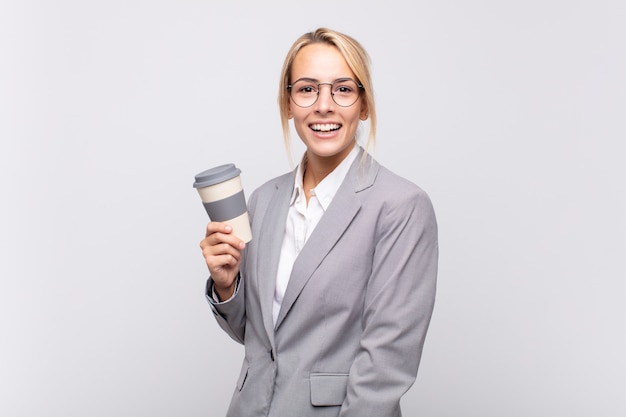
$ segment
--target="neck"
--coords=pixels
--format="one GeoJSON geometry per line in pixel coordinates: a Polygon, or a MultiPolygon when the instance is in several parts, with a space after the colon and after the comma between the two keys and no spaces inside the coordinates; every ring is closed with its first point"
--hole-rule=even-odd
{"type": "Polygon", "coordinates": [[[308,203],[310,196],[310,190],[313,189],[345,159],[353,149],[353,147],[349,147],[344,151],[330,157],[321,157],[312,153],[307,150],[303,162],[304,166],[303,185],[308,203]]]}

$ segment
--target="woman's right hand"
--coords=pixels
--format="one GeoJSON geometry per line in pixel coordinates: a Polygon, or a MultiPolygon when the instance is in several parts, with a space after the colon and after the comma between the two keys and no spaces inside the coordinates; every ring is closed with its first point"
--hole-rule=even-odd
{"type": "Polygon", "coordinates": [[[241,258],[241,252],[245,247],[245,243],[231,233],[233,228],[226,223],[216,222],[211,222],[207,225],[206,232],[206,236],[199,244],[214,283],[214,289],[221,301],[227,300],[233,295],[236,288],[236,279],[239,273],[241,258]]]}

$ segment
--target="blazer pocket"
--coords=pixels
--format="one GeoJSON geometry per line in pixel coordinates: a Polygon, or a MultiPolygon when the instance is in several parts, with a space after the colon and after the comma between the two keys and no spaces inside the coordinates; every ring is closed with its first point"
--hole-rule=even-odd
{"type": "Polygon", "coordinates": [[[310,373],[311,402],[313,406],[341,406],[346,396],[348,380],[348,373],[310,373]]]}

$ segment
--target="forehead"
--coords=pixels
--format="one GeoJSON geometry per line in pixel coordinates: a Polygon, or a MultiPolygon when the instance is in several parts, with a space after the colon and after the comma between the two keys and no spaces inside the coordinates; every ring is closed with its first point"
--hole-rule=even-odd
{"type": "Polygon", "coordinates": [[[325,81],[334,80],[340,78],[355,78],[354,73],[352,72],[345,59],[336,47],[328,44],[315,43],[303,47],[297,54],[292,64],[291,71],[291,79],[294,80],[301,78],[309,78],[321,81],[325,81]]]}

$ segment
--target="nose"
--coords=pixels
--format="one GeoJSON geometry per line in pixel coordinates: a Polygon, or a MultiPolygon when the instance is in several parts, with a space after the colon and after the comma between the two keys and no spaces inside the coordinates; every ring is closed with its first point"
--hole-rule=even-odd
{"type": "Polygon", "coordinates": [[[334,106],[334,100],[332,96],[332,83],[321,83],[318,87],[318,98],[316,102],[316,109],[318,112],[325,113],[333,110],[334,106]],[[328,86],[328,89],[323,88],[323,86],[328,86]],[[324,91],[327,90],[327,92],[324,91]]]}

